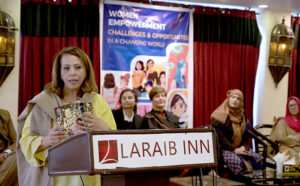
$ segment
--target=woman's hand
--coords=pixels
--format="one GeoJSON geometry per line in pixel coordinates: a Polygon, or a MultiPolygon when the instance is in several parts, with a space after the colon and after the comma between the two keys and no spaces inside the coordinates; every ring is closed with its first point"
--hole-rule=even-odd
{"type": "Polygon", "coordinates": [[[93,114],[92,113],[84,112],[84,118],[80,117],[79,118],[77,121],[78,125],[75,127],[81,130],[84,130],[84,125],[83,118],[86,123],[86,129],[90,131],[97,130],[110,130],[110,128],[105,122],[105,121],[93,114]]]}
{"type": "Polygon", "coordinates": [[[298,141],[298,139],[296,135],[288,135],[288,139],[289,138],[293,140],[298,141]]]}
{"type": "Polygon", "coordinates": [[[247,155],[247,150],[246,152],[245,146],[240,146],[242,147],[237,148],[234,150],[235,154],[240,155],[247,155]]]}
{"type": "Polygon", "coordinates": [[[2,153],[0,153],[0,164],[2,164],[8,157],[8,153],[6,152],[2,153]]]}
{"type": "Polygon", "coordinates": [[[63,126],[55,126],[51,129],[50,130],[48,136],[43,137],[42,142],[41,140],[41,145],[39,146],[38,151],[40,151],[52,146],[56,144],[64,139],[65,139],[69,136],[67,132],[63,126]]]}
{"type": "Polygon", "coordinates": [[[294,145],[298,147],[300,146],[300,142],[298,142],[294,145]]]}

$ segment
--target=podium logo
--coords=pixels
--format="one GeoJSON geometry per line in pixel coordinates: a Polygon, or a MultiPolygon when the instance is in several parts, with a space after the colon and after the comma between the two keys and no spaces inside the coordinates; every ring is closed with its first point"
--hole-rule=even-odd
{"type": "Polygon", "coordinates": [[[104,141],[98,141],[99,155],[99,163],[102,164],[106,164],[117,163],[118,161],[118,153],[117,144],[117,140],[106,140],[104,141]]]}

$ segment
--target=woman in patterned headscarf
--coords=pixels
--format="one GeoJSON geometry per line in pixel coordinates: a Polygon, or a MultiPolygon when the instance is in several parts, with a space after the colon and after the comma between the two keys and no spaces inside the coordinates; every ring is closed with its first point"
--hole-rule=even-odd
{"type": "Polygon", "coordinates": [[[299,113],[300,105],[300,101],[298,97],[293,96],[289,98],[288,99],[286,107],[286,115],[287,116],[278,118],[277,122],[275,123],[270,136],[272,140],[279,144],[279,151],[282,152],[289,150],[290,153],[293,154],[296,159],[298,165],[299,164],[300,164],[299,158],[300,148],[300,111],[299,113]]]}
{"type": "Polygon", "coordinates": [[[254,169],[261,169],[261,161],[263,158],[262,156],[254,152],[248,148],[248,140],[247,129],[249,125],[243,108],[243,93],[237,89],[227,91],[227,97],[223,103],[212,113],[211,117],[213,126],[216,130],[218,136],[220,153],[223,160],[232,171],[236,175],[242,172],[250,172],[254,169]]]}

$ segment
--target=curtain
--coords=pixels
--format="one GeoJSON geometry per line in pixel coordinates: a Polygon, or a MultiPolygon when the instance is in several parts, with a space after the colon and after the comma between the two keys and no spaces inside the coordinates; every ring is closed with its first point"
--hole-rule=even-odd
{"type": "Polygon", "coordinates": [[[66,0],[21,0],[21,23],[20,54],[19,92],[18,108],[19,114],[26,106],[28,101],[44,89],[44,86],[51,81],[51,76],[52,64],[55,56],[62,48],[70,46],[77,46],[83,49],[91,58],[95,72],[97,82],[99,85],[100,71],[100,63],[99,20],[99,0],[73,0],[70,2],[66,0]]]}
{"type": "Polygon", "coordinates": [[[227,91],[231,89],[240,89],[244,94],[244,106],[248,119],[252,122],[252,112],[254,89],[256,70],[258,62],[259,51],[259,47],[261,36],[257,25],[255,12],[249,11],[201,7],[196,7],[194,14],[194,127],[210,124],[210,114],[225,100],[227,91]]]}
{"type": "Polygon", "coordinates": [[[296,17],[292,16],[291,19],[292,26],[295,36],[296,39],[294,44],[293,59],[291,68],[289,72],[288,94],[289,98],[291,96],[295,96],[300,97],[300,54],[299,56],[300,48],[299,43],[298,43],[300,35],[299,29],[300,25],[300,17],[296,17]]]}

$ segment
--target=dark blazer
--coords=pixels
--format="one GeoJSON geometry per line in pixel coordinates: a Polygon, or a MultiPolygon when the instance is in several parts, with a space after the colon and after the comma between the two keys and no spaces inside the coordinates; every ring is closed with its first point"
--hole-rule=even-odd
{"type": "Polygon", "coordinates": [[[142,127],[142,120],[143,120],[141,116],[137,114],[134,114],[133,120],[132,122],[128,122],[124,120],[124,116],[123,111],[124,110],[121,109],[113,111],[114,118],[117,125],[117,129],[119,130],[134,129],[141,129],[142,127]]]}
{"type": "Polygon", "coordinates": [[[164,112],[166,116],[166,120],[157,115],[155,111],[153,110],[149,111],[151,112],[146,113],[143,119],[143,128],[150,129],[162,129],[175,128],[179,128],[179,118],[171,113],[171,112],[165,110],[162,112],[164,112]]]}

